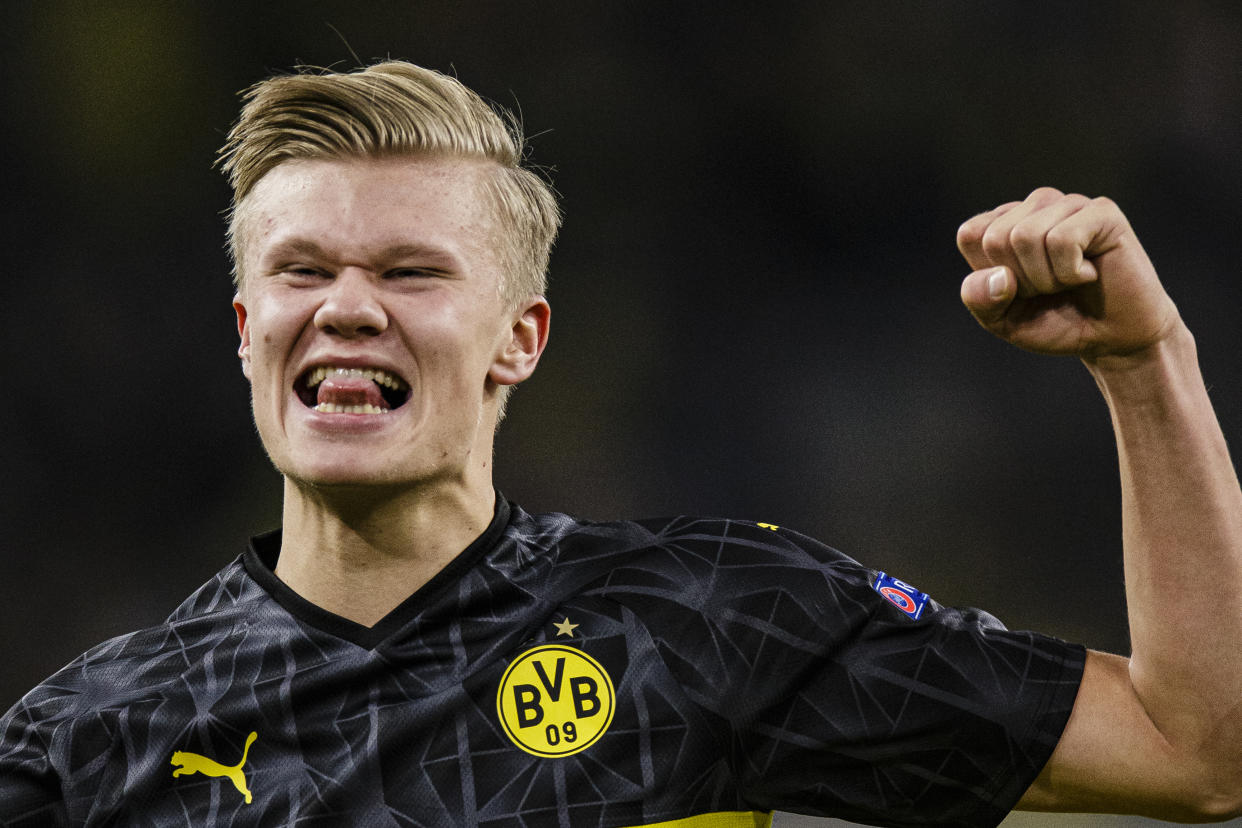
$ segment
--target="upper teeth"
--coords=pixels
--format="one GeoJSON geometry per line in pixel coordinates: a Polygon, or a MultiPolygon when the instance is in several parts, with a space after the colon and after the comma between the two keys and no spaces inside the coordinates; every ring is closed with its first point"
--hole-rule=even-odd
{"type": "Polygon", "coordinates": [[[407,388],[406,384],[398,377],[380,369],[368,368],[348,368],[342,367],[320,366],[310,372],[307,383],[309,388],[314,388],[324,381],[328,376],[334,376],[358,379],[367,379],[395,390],[403,390],[407,388]]]}

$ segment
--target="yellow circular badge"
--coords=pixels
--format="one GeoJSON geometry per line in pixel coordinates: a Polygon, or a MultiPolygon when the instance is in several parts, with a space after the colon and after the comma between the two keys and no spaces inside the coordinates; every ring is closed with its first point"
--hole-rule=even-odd
{"type": "Polygon", "coordinates": [[[578,649],[562,645],[549,644],[535,647],[520,654],[510,665],[502,677],[497,695],[498,716],[509,738],[523,751],[542,757],[563,757],[582,751],[598,740],[608,728],[613,718],[615,691],[610,677],[599,663],[578,649]]]}

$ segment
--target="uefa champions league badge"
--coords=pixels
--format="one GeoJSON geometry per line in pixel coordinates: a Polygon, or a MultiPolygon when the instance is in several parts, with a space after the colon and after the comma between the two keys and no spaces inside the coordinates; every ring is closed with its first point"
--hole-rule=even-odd
{"type": "Polygon", "coordinates": [[[929,596],[914,587],[883,572],[879,572],[873,586],[878,593],[904,613],[913,619],[918,619],[929,601],[929,596]]]}

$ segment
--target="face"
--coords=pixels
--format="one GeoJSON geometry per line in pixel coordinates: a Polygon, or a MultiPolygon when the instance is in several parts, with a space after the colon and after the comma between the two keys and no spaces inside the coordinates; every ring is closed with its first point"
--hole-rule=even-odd
{"type": "Polygon", "coordinates": [[[481,190],[484,162],[443,159],[286,161],[258,182],[243,205],[242,286],[236,299],[243,369],[251,384],[255,420],[266,450],[277,468],[291,481],[317,486],[410,486],[459,481],[482,469],[488,470],[500,387],[522,381],[532,373],[547,337],[548,307],[540,296],[515,307],[501,298],[497,226],[481,190]]]}

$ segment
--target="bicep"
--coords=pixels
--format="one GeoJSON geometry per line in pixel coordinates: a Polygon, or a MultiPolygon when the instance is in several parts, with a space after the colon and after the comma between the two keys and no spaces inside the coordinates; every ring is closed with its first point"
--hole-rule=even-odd
{"type": "Polygon", "coordinates": [[[1048,763],[1015,807],[1020,810],[1141,814],[1164,819],[1199,821],[1206,817],[1203,808],[1196,804],[1204,770],[1193,751],[1179,751],[1166,740],[1144,709],[1129,677],[1129,659],[1089,650],[1080,688],[1066,727],[1048,763]]]}

